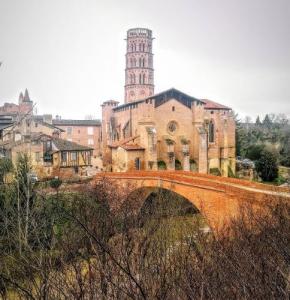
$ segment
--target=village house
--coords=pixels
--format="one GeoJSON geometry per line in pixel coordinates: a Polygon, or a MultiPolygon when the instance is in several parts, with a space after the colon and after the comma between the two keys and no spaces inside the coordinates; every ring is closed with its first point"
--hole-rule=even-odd
{"type": "Polygon", "coordinates": [[[92,166],[98,169],[102,169],[101,152],[101,124],[100,120],[93,119],[91,120],[84,120],[62,119],[58,117],[52,120],[52,124],[63,130],[62,137],[64,139],[88,147],[93,148],[92,162],[92,166]]]}
{"type": "Polygon", "coordinates": [[[12,162],[16,165],[18,154],[27,154],[30,160],[32,168],[39,178],[59,176],[68,178],[77,175],[87,175],[86,168],[92,166],[91,160],[93,152],[93,148],[84,146],[73,142],[62,139],[61,135],[66,131],[52,124],[50,115],[39,116],[30,114],[18,114],[17,117],[5,116],[0,117],[0,134],[1,138],[0,145],[0,149],[3,156],[11,158],[12,162]]]}

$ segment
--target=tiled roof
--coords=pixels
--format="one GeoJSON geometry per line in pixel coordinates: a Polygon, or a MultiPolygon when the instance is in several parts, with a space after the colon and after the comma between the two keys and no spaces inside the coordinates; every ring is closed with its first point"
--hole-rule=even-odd
{"type": "Polygon", "coordinates": [[[205,104],[204,108],[207,109],[217,109],[226,110],[230,110],[232,109],[228,107],[213,101],[206,99],[202,99],[203,102],[205,102],[205,104]]]}
{"type": "Polygon", "coordinates": [[[64,132],[66,131],[62,129],[53,124],[48,123],[44,121],[37,121],[39,122],[45,126],[49,127],[50,128],[54,129],[54,128],[62,132],[64,132]]]}
{"type": "Polygon", "coordinates": [[[101,126],[101,121],[97,119],[91,120],[83,120],[65,119],[55,119],[52,121],[53,125],[60,126],[101,126]]]}
{"type": "Polygon", "coordinates": [[[61,139],[55,138],[53,138],[52,141],[56,148],[60,151],[76,151],[89,150],[93,150],[93,148],[91,148],[81,145],[78,144],[73,142],[61,139]]]}
{"type": "MultiPolygon", "coordinates": [[[[137,104],[145,102],[146,100],[153,99],[157,100],[160,98],[164,100],[167,96],[167,99],[171,99],[171,97],[176,98],[179,102],[180,98],[183,98],[187,100],[188,104],[194,101],[198,102],[199,103],[204,103],[204,100],[198,99],[182,92],[181,91],[174,88],[170,88],[170,89],[164,91],[153,95],[148,97],[144,99],[141,99],[131,102],[120,105],[113,108],[114,111],[118,111],[123,109],[127,107],[133,106],[137,104]]],[[[155,104],[157,106],[158,106],[156,102],[155,104]]]]}

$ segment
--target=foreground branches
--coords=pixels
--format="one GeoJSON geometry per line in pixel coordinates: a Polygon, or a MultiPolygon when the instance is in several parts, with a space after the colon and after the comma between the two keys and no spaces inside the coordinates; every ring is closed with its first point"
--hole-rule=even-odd
{"type": "Polygon", "coordinates": [[[172,195],[158,191],[142,205],[142,193],[131,194],[127,191],[119,189],[110,182],[103,180],[93,187],[85,187],[78,192],[64,193],[58,192],[47,195],[35,191],[29,186],[29,207],[27,211],[27,192],[22,202],[17,199],[17,186],[2,186],[1,194],[0,237],[0,290],[2,298],[35,299],[225,299],[241,298],[246,299],[268,299],[272,298],[287,299],[289,291],[290,235],[290,207],[283,203],[272,203],[267,214],[254,212],[249,208],[241,209],[241,217],[231,223],[231,232],[221,232],[218,238],[202,232],[200,218],[196,217],[196,210],[172,195]],[[19,215],[23,226],[19,230],[19,215]]]}

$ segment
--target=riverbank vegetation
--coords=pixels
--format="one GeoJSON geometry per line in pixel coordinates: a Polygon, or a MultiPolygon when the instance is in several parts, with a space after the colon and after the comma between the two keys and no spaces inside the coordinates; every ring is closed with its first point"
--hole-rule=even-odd
{"type": "Polygon", "coordinates": [[[290,167],[290,123],[288,118],[284,114],[277,115],[271,114],[267,114],[261,122],[259,115],[254,123],[248,116],[243,123],[237,120],[236,133],[236,148],[237,156],[250,159],[256,163],[256,170],[261,179],[265,182],[274,181],[281,182],[286,181],[278,174],[278,166],[290,167]]]}

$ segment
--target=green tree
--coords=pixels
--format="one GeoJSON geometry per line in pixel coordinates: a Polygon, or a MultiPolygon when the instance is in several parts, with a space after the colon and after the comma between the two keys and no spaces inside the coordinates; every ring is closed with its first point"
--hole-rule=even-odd
{"type": "Polygon", "coordinates": [[[255,124],[259,126],[262,124],[260,120],[259,114],[256,119],[256,120],[255,124]]]}
{"type": "Polygon", "coordinates": [[[272,123],[272,122],[268,114],[267,113],[263,121],[263,126],[264,126],[269,129],[270,127],[271,129],[272,123]]]}
{"type": "Polygon", "coordinates": [[[277,155],[272,152],[268,150],[264,149],[261,154],[261,155],[260,159],[256,161],[256,169],[263,181],[272,181],[278,177],[278,159],[277,155]]]}
{"type": "Polygon", "coordinates": [[[235,114],[234,117],[236,124],[236,129],[235,133],[236,137],[236,150],[237,156],[244,156],[244,151],[243,151],[245,144],[247,133],[246,134],[246,129],[241,125],[241,121],[239,118],[238,114],[235,114]]]}
{"type": "Polygon", "coordinates": [[[265,147],[263,144],[253,144],[248,147],[246,157],[254,161],[259,160],[261,157],[262,152],[265,147]]]}

